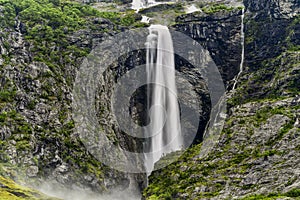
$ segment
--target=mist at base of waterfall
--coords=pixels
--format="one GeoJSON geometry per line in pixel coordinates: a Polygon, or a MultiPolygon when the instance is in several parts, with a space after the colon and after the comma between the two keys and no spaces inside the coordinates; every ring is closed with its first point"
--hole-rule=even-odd
{"type": "Polygon", "coordinates": [[[65,188],[59,188],[53,183],[49,182],[45,182],[42,184],[37,188],[36,189],[45,194],[49,196],[59,198],[65,200],[121,200],[125,199],[136,200],[140,200],[142,197],[139,191],[135,191],[128,189],[124,189],[116,187],[115,189],[112,189],[110,193],[104,194],[95,193],[89,189],[85,189],[81,188],[80,187],[71,189],[65,188]]]}

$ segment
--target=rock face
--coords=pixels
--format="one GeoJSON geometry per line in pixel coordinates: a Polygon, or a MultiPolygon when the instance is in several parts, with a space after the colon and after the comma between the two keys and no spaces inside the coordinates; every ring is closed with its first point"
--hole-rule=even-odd
{"type": "MultiPolygon", "coordinates": [[[[240,103],[242,102],[260,98],[270,98],[287,96],[296,95],[298,90],[299,75],[299,54],[298,52],[300,43],[299,38],[300,31],[299,16],[287,18],[288,17],[277,18],[269,13],[269,10],[261,10],[250,12],[248,12],[254,9],[253,5],[249,3],[248,11],[246,15],[247,22],[245,25],[246,38],[245,39],[245,64],[244,62],[245,71],[239,80],[240,88],[235,95],[234,100],[236,100],[240,103]],[[267,18],[264,16],[267,12],[271,15],[267,18]]],[[[297,3],[293,4],[295,8],[298,8],[297,3]]],[[[278,7],[275,6],[271,7],[265,7],[277,9],[278,7]]],[[[294,16],[295,12],[290,12],[294,16]]]]}
{"type": "Polygon", "coordinates": [[[212,15],[201,13],[193,13],[181,16],[176,19],[177,23],[174,25],[174,29],[178,31],[182,32],[188,35],[198,42],[206,49],[209,51],[211,56],[218,67],[222,76],[224,80],[227,84],[231,80],[238,74],[239,70],[239,65],[241,61],[241,54],[242,50],[241,41],[241,19],[242,9],[236,9],[229,12],[224,10],[216,13],[212,15]]]}
{"type": "Polygon", "coordinates": [[[247,8],[250,12],[255,12],[260,15],[273,17],[277,19],[282,18],[289,18],[294,17],[298,15],[300,11],[300,6],[299,1],[293,0],[273,0],[269,1],[265,0],[260,1],[250,0],[244,0],[244,3],[247,8]]]}
{"type": "Polygon", "coordinates": [[[230,118],[227,122],[219,143],[210,155],[203,159],[197,158],[198,151],[196,147],[193,151],[188,151],[184,157],[189,159],[185,160],[181,160],[177,163],[160,172],[153,173],[150,178],[151,183],[149,187],[145,192],[150,198],[155,196],[167,198],[169,194],[172,198],[192,199],[196,198],[207,199],[215,199],[240,198],[246,195],[254,194],[285,193],[299,186],[298,162],[299,130],[298,116],[299,108],[299,98],[289,98],[284,100],[280,100],[275,102],[269,101],[258,103],[250,103],[242,105],[232,109],[232,113],[230,118]],[[152,187],[160,188],[164,188],[167,184],[175,185],[179,188],[166,192],[162,189],[157,193],[152,193],[152,187]]]}
{"type": "MultiPolygon", "coordinates": [[[[44,10],[50,9],[58,15],[66,15],[61,10],[63,6],[52,4],[39,5],[35,2],[26,8],[19,7],[19,2],[13,1],[6,4],[1,4],[0,49],[0,140],[0,165],[7,165],[6,171],[11,171],[11,177],[31,184],[38,188],[43,182],[53,182],[52,187],[58,191],[64,187],[79,190],[91,190],[95,192],[109,192],[117,188],[122,191],[136,184],[136,188],[143,187],[144,174],[136,175],[117,171],[103,165],[90,154],[80,140],[79,135],[75,130],[75,125],[72,116],[72,86],[78,69],[85,55],[90,52],[94,44],[93,39],[101,42],[105,38],[116,33],[126,27],[114,24],[109,20],[93,14],[89,7],[71,3],[64,4],[64,12],[75,6],[82,12],[91,12],[90,14],[82,13],[81,18],[76,17],[75,24],[82,20],[85,22],[79,27],[70,29],[72,17],[67,18],[71,21],[65,23],[49,16],[47,20],[49,24],[38,24],[44,16],[33,17],[28,18],[26,11],[40,6],[41,12],[48,13],[44,10]],[[14,166],[20,166],[16,171],[14,166]]],[[[126,140],[107,118],[102,118],[107,126],[105,130],[107,135],[111,134],[118,139],[120,146],[127,146],[131,140],[126,140]]]]}
{"type": "MultiPolygon", "coordinates": [[[[210,102],[206,84],[201,75],[194,71],[193,66],[178,56],[176,58],[176,68],[178,72],[186,75],[194,93],[183,93],[178,95],[186,102],[198,97],[201,117],[199,121],[201,125],[194,146],[187,151],[179,161],[150,175],[148,188],[144,192],[144,198],[173,199],[230,199],[256,193],[263,194],[276,193],[280,196],[294,197],[299,186],[299,95],[299,47],[300,43],[299,2],[295,0],[280,1],[276,0],[245,0],[245,58],[243,70],[239,77],[236,91],[230,91],[232,80],[239,73],[242,49],[241,42],[241,9],[222,9],[214,13],[193,13],[179,16],[171,29],[185,33],[197,41],[208,51],[221,72],[224,82],[228,87],[228,118],[220,140],[214,150],[206,158],[199,158],[200,141],[209,118],[210,102]]],[[[38,7],[42,12],[35,12],[31,9],[37,4],[21,6],[11,4],[14,0],[5,3],[1,2],[0,11],[0,162],[6,169],[0,172],[15,179],[25,181],[37,186],[46,181],[53,182],[54,190],[65,187],[77,190],[91,190],[95,192],[114,192],[118,187],[122,192],[133,187],[141,189],[145,187],[145,174],[133,174],[120,172],[102,164],[90,154],[79,138],[79,133],[75,131],[75,126],[72,114],[72,88],[76,74],[83,59],[95,45],[120,32],[126,30],[118,16],[98,16],[86,7],[76,4],[76,10],[69,10],[71,6],[54,1],[46,6],[52,6],[50,12],[44,7],[38,7]],[[44,13],[36,17],[33,13],[44,13]],[[55,15],[48,15],[54,10],[55,15]],[[17,170],[12,166],[20,166],[17,170]]],[[[139,152],[143,150],[143,140],[128,136],[116,123],[111,110],[111,97],[116,81],[129,71],[145,63],[145,50],[139,50],[122,56],[107,69],[103,79],[99,83],[99,92],[95,95],[97,112],[97,120],[105,133],[114,144],[129,151],[139,152]]],[[[130,103],[131,116],[137,124],[146,124],[145,107],[147,102],[144,97],[146,87],[141,87],[133,94],[130,103]]],[[[112,156],[108,149],[102,148],[100,152],[112,156]]],[[[140,162],[139,158],[135,158],[132,162],[140,162]]],[[[184,84],[178,79],[179,87],[184,84]]]]}
{"type": "MultiPolygon", "coordinates": [[[[246,11],[245,20],[245,60],[242,73],[239,77],[236,91],[228,91],[228,101],[229,109],[224,130],[218,143],[209,155],[203,158],[199,158],[201,144],[191,148],[175,163],[162,170],[153,173],[149,178],[149,185],[144,192],[144,198],[149,199],[238,199],[242,199],[246,196],[254,199],[271,197],[275,199],[285,198],[292,199],[299,196],[299,139],[299,67],[299,1],[257,1],[245,0],[246,11]]],[[[202,24],[196,18],[190,17],[196,23],[202,24]]]]}

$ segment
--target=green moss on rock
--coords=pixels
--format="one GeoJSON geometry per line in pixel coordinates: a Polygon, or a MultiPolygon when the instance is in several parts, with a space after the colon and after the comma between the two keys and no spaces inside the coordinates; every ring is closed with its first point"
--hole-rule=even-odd
{"type": "Polygon", "coordinates": [[[1,200],[59,200],[59,199],[51,197],[49,197],[37,191],[36,190],[21,186],[17,184],[11,180],[3,177],[4,176],[0,176],[0,196],[1,200]]]}

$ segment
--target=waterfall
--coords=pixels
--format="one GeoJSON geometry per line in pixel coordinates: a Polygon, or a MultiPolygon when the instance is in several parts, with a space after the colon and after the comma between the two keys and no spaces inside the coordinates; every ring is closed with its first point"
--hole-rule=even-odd
{"type": "Polygon", "coordinates": [[[166,26],[158,25],[151,25],[149,29],[149,33],[146,44],[147,50],[146,66],[147,70],[147,80],[148,86],[147,90],[148,102],[148,112],[150,119],[149,125],[146,131],[147,136],[150,138],[147,145],[147,150],[152,153],[152,157],[146,157],[146,167],[148,172],[152,172],[155,163],[164,155],[173,151],[180,150],[182,143],[181,128],[180,124],[179,107],[177,99],[177,91],[175,81],[175,64],[171,34],[166,26]]]}
{"type": "Polygon", "coordinates": [[[140,9],[145,8],[156,5],[161,4],[160,2],[156,2],[155,0],[133,0],[132,3],[132,7],[130,7],[138,12],[140,9]]]}
{"type": "Polygon", "coordinates": [[[187,6],[186,7],[186,11],[187,15],[189,13],[197,12],[197,11],[201,12],[203,11],[194,4],[191,5],[187,6]]]}
{"type": "Polygon", "coordinates": [[[132,3],[132,4],[131,8],[137,11],[138,12],[142,7],[143,9],[145,4],[143,0],[133,0],[132,3]]]}
{"type": "Polygon", "coordinates": [[[141,22],[146,23],[148,23],[149,24],[151,19],[152,18],[150,18],[146,16],[142,15],[142,17],[141,22]]]}
{"type": "Polygon", "coordinates": [[[244,22],[244,18],[245,14],[244,11],[245,13],[244,7],[242,11],[241,22],[241,42],[242,50],[241,57],[240,70],[238,74],[234,79],[234,84],[232,90],[235,90],[236,89],[236,85],[238,81],[238,79],[243,71],[244,60],[245,54],[245,39],[244,22]]]}
{"type": "Polygon", "coordinates": [[[158,5],[163,4],[175,3],[171,1],[163,2],[157,2],[154,0],[132,0],[131,7],[131,9],[136,10],[134,11],[139,12],[140,9],[147,8],[158,5]]]}

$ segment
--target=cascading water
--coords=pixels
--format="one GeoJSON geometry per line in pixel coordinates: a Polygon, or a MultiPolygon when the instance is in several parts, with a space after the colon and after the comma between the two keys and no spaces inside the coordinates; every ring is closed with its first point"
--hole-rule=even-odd
{"type": "Polygon", "coordinates": [[[141,0],[133,0],[132,3],[132,7],[130,7],[138,12],[141,8],[145,7],[144,6],[144,2],[141,0]]]}
{"type": "Polygon", "coordinates": [[[197,11],[202,12],[200,8],[199,8],[195,6],[197,5],[193,4],[186,7],[186,13],[190,13],[197,12],[197,11]]]}
{"type": "Polygon", "coordinates": [[[233,86],[232,90],[235,90],[236,89],[236,85],[238,81],[238,79],[243,71],[244,60],[245,50],[244,43],[245,45],[245,40],[244,23],[244,19],[245,11],[243,8],[242,12],[241,21],[241,40],[242,52],[241,57],[240,70],[237,76],[235,77],[233,86]]]}
{"type": "Polygon", "coordinates": [[[147,49],[147,58],[146,62],[147,72],[147,80],[148,86],[147,90],[148,102],[148,112],[151,120],[146,131],[147,137],[150,138],[147,145],[147,150],[152,153],[152,157],[146,157],[146,167],[148,172],[153,171],[154,163],[158,161],[163,155],[180,149],[182,145],[181,127],[180,124],[179,107],[177,99],[177,91],[175,81],[175,64],[171,34],[166,26],[158,25],[151,25],[149,29],[150,32],[148,36],[146,45],[147,49]]]}
{"type": "Polygon", "coordinates": [[[172,1],[164,2],[157,2],[154,0],[133,0],[132,3],[132,4],[131,8],[135,10],[137,11],[135,12],[139,12],[140,9],[145,8],[151,7],[157,5],[164,4],[173,3],[172,1]]]}

